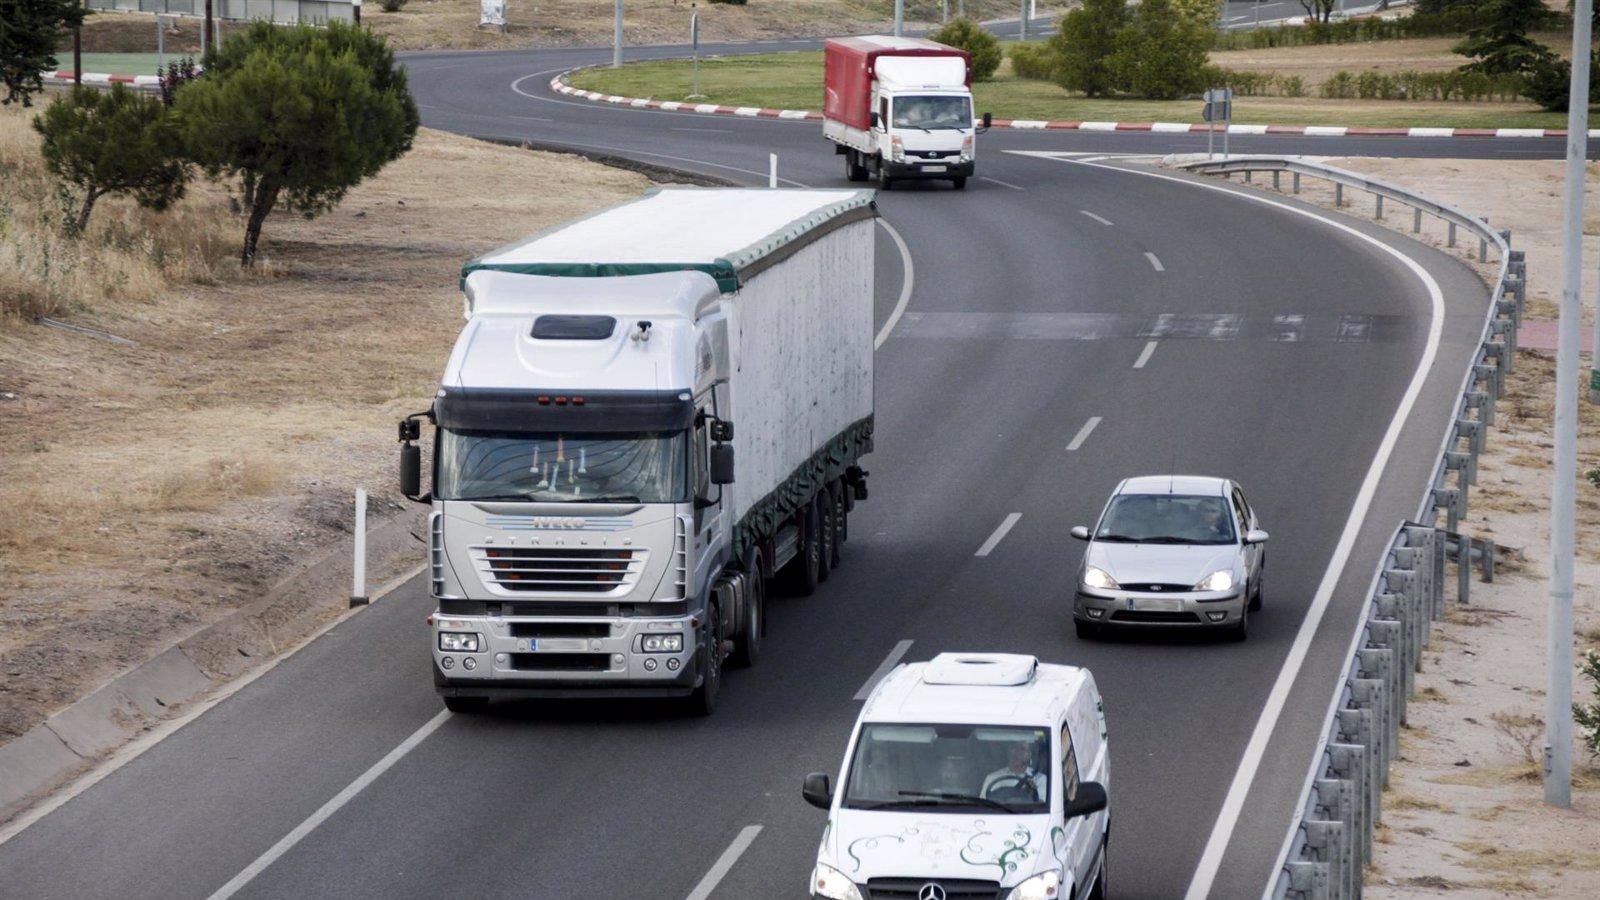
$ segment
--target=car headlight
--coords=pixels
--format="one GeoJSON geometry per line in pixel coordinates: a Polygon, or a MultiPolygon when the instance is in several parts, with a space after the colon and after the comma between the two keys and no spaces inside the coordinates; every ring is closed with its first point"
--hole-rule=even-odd
{"type": "Polygon", "coordinates": [[[1060,894],[1060,873],[1054,869],[1036,875],[1013,888],[1007,896],[1007,900],[1056,900],[1060,894]]]}
{"type": "Polygon", "coordinates": [[[811,881],[812,894],[818,897],[829,898],[833,900],[862,900],[861,894],[855,884],[841,872],[828,865],[819,862],[814,869],[811,881]]]}
{"type": "Polygon", "coordinates": [[[643,639],[642,650],[648,653],[677,653],[683,651],[683,634],[646,634],[643,639]]]}
{"type": "Polygon", "coordinates": [[[1194,586],[1195,591],[1224,591],[1229,590],[1235,585],[1232,570],[1220,570],[1209,575],[1194,586]]]}
{"type": "Polygon", "coordinates": [[[440,631],[439,636],[439,649],[444,652],[477,652],[479,648],[479,635],[475,633],[451,632],[440,631]]]}
{"type": "Polygon", "coordinates": [[[1083,584],[1089,587],[1101,589],[1116,589],[1120,586],[1105,570],[1093,566],[1086,566],[1082,578],[1083,584]]]}

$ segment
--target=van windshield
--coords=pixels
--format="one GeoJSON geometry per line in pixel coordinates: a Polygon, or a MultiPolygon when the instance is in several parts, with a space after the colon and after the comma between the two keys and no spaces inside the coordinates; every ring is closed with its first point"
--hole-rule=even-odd
{"type": "Polygon", "coordinates": [[[441,429],[439,439],[437,495],[442,500],[561,502],[617,502],[674,503],[688,500],[688,439],[686,433],[631,433],[573,434],[470,431],[441,429]]]}
{"type": "Polygon", "coordinates": [[[1049,811],[1050,741],[1048,729],[1030,727],[941,724],[864,724],[855,748],[842,804],[846,808],[887,810],[902,809],[935,812],[966,812],[986,810],[1008,813],[1038,813],[1049,811]]]}
{"type": "Polygon", "coordinates": [[[892,124],[898,128],[918,128],[928,130],[953,129],[965,130],[972,127],[971,103],[970,98],[963,96],[899,96],[893,100],[892,124]]]}

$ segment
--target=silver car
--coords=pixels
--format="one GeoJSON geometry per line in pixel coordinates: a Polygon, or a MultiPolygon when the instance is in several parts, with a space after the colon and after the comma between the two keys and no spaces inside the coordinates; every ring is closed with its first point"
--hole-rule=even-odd
{"type": "Polygon", "coordinates": [[[1114,491],[1092,532],[1082,525],[1071,528],[1072,537],[1089,542],[1079,571],[1073,618],[1079,638],[1096,638],[1106,627],[1144,625],[1202,627],[1222,630],[1235,641],[1246,638],[1250,613],[1261,608],[1266,534],[1237,484],[1227,479],[1198,476],[1145,476],[1123,480],[1114,491]]]}

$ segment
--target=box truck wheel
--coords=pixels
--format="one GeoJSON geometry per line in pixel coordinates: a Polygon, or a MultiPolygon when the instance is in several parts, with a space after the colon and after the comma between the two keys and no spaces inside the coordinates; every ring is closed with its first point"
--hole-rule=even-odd
{"type": "Polygon", "coordinates": [[[861,182],[866,180],[868,176],[867,169],[862,163],[859,153],[853,149],[847,149],[844,154],[847,180],[853,182],[861,182]]]}
{"type": "Polygon", "coordinates": [[[967,180],[966,176],[960,176],[952,179],[952,182],[956,190],[964,190],[967,180]]]}
{"type": "Polygon", "coordinates": [[[894,180],[888,173],[885,165],[880,161],[877,171],[877,179],[878,189],[886,191],[891,190],[894,180]]]}
{"type": "Polygon", "coordinates": [[[715,603],[710,603],[706,611],[704,643],[701,649],[701,664],[702,684],[690,695],[689,710],[696,716],[709,716],[715,711],[720,693],[722,674],[721,646],[722,640],[720,612],[715,603]]]}
{"type": "Polygon", "coordinates": [[[458,714],[474,714],[483,712],[487,709],[489,701],[484,697],[472,697],[446,696],[443,699],[445,707],[451,712],[458,714]]]}

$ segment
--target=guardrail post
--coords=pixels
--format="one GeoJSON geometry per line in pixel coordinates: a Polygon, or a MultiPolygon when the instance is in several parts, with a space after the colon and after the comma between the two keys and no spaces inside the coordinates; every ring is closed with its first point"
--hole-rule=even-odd
{"type": "Polygon", "coordinates": [[[1289,862],[1286,867],[1290,878],[1290,890],[1295,891],[1302,900],[1328,900],[1331,895],[1331,889],[1329,868],[1327,864],[1318,862],[1297,862],[1289,862]]]}
{"type": "Polygon", "coordinates": [[[1435,508],[1445,508],[1447,517],[1447,531],[1454,532],[1458,526],[1457,497],[1459,493],[1456,489],[1437,485],[1432,492],[1432,501],[1435,508]]]}
{"type": "Polygon", "coordinates": [[[1456,552],[1457,572],[1458,604],[1469,604],[1471,564],[1471,538],[1463,534],[1457,534],[1454,543],[1456,552]]]}
{"type": "Polygon", "coordinates": [[[1482,580],[1486,583],[1492,583],[1494,579],[1494,569],[1496,561],[1496,544],[1492,538],[1484,538],[1482,542],[1481,560],[1482,564],[1482,580]]]}
{"type": "Polygon", "coordinates": [[[1344,822],[1329,820],[1315,820],[1305,822],[1307,833],[1307,846],[1315,851],[1319,860],[1329,866],[1329,896],[1341,900],[1349,896],[1346,889],[1349,876],[1345,829],[1344,822]]]}
{"type": "MultiPolygon", "coordinates": [[[[1387,787],[1389,781],[1388,764],[1397,754],[1398,724],[1390,709],[1386,683],[1379,679],[1358,678],[1351,681],[1352,703],[1356,708],[1370,711],[1373,715],[1375,740],[1379,753],[1381,786],[1387,787]]],[[[1376,814],[1381,822],[1381,811],[1376,814]]]]}
{"type": "Polygon", "coordinates": [[[1476,420],[1462,417],[1458,417],[1456,421],[1456,436],[1457,440],[1464,438],[1468,440],[1470,452],[1476,455],[1482,452],[1484,446],[1485,430],[1482,424],[1476,420]]]}
{"type": "Polygon", "coordinates": [[[1448,223],[1448,235],[1447,246],[1453,249],[1456,245],[1456,238],[1457,226],[1455,222],[1452,221],[1448,223]]]}
{"type": "Polygon", "coordinates": [[[1381,221],[1384,217],[1384,196],[1380,194],[1375,194],[1376,208],[1375,218],[1381,221]]]}
{"type": "Polygon", "coordinates": [[[1505,345],[1491,342],[1484,344],[1482,348],[1485,358],[1495,360],[1503,393],[1504,387],[1504,376],[1512,371],[1511,356],[1505,353],[1505,345]]]}
{"type": "Polygon", "coordinates": [[[1292,172],[1292,192],[1298,195],[1301,191],[1301,173],[1297,172],[1292,172]]]}
{"type": "Polygon", "coordinates": [[[1281,183],[1280,181],[1281,171],[1276,169],[1272,171],[1272,184],[1275,191],[1280,190],[1281,183]]]}
{"type": "Polygon", "coordinates": [[[1344,186],[1342,182],[1335,182],[1335,203],[1336,209],[1345,205],[1343,192],[1344,186]]]}
{"type": "MultiPolygon", "coordinates": [[[[1495,421],[1495,408],[1494,399],[1488,392],[1480,391],[1468,391],[1465,395],[1467,408],[1475,408],[1478,412],[1478,421],[1487,426],[1492,426],[1495,421]]],[[[1477,484],[1476,467],[1474,465],[1472,483],[1477,484]]]]}
{"type": "Polygon", "coordinates": [[[1476,479],[1476,459],[1472,454],[1464,452],[1447,450],[1443,455],[1445,469],[1452,471],[1456,471],[1469,483],[1474,483],[1476,479]]]}
{"type": "Polygon", "coordinates": [[[1249,169],[1244,169],[1244,181],[1247,183],[1253,183],[1253,171],[1249,169]]]}
{"type": "Polygon", "coordinates": [[[1489,334],[1491,338],[1500,337],[1509,350],[1510,354],[1514,356],[1517,345],[1515,328],[1506,320],[1497,318],[1489,323],[1489,334]]]}
{"type": "Polygon", "coordinates": [[[1423,211],[1419,208],[1415,208],[1414,212],[1413,233],[1419,233],[1422,229],[1422,223],[1423,211]]]}
{"type": "Polygon", "coordinates": [[[1480,384],[1497,400],[1503,393],[1503,384],[1498,366],[1492,366],[1485,364],[1478,364],[1473,367],[1473,376],[1476,382],[1480,384]]]}

